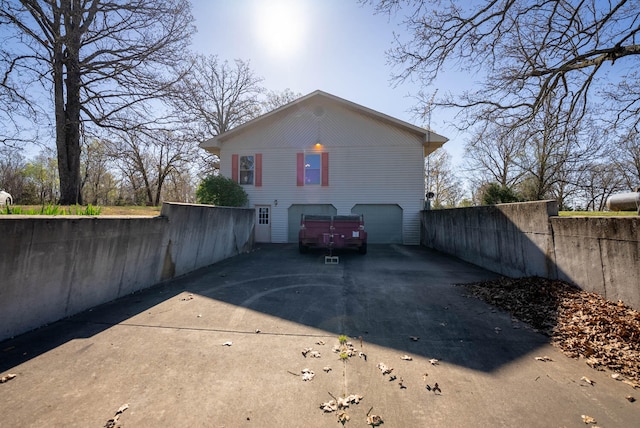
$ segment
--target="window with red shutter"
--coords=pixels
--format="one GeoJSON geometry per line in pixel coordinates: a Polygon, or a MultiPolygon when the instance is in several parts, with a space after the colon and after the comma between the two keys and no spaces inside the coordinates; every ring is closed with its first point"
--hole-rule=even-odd
{"type": "Polygon", "coordinates": [[[297,186],[314,185],[329,186],[329,160],[328,153],[324,152],[322,153],[297,153],[297,186]]]}

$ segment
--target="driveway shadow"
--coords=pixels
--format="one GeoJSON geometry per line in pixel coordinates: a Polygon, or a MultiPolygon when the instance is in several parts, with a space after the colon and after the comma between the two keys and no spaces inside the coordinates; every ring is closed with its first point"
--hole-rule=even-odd
{"type": "Polygon", "coordinates": [[[546,337],[533,331],[504,313],[469,295],[459,284],[495,279],[497,275],[438,252],[419,247],[373,245],[365,256],[352,252],[338,253],[339,265],[325,265],[323,251],[300,255],[293,246],[265,246],[243,273],[235,270],[242,265],[229,264],[225,266],[227,283],[208,287],[203,284],[212,282],[205,272],[200,286],[189,290],[204,296],[339,335],[343,334],[411,354],[440,359],[476,370],[492,371],[531,352],[549,341],[546,337]],[[242,293],[229,292],[239,288],[243,289],[242,293]]]}
{"type": "MultiPolygon", "coordinates": [[[[322,330],[328,335],[345,335],[405,353],[437,359],[478,371],[491,372],[531,352],[549,342],[546,337],[529,329],[506,314],[467,294],[464,288],[455,285],[497,278],[495,274],[441,253],[421,247],[390,245],[370,245],[368,255],[361,255],[356,252],[338,252],[339,264],[324,264],[324,252],[298,253],[297,245],[289,244],[256,245],[254,252],[232,258],[190,274],[101,306],[10,340],[0,343],[0,373],[73,339],[91,337],[116,324],[134,324],[139,322],[136,316],[185,292],[209,298],[208,310],[214,311],[221,305],[233,307],[236,315],[207,328],[222,331],[252,332],[256,329],[255,318],[241,316],[245,312],[269,315],[283,321],[322,330]]],[[[145,321],[147,327],[193,329],[201,328],[175,315],[175,324],[158,325],[145,321]]],[[[297,334],[285,327],[276,331],[262,330],[263,334],[297,334]]]]}

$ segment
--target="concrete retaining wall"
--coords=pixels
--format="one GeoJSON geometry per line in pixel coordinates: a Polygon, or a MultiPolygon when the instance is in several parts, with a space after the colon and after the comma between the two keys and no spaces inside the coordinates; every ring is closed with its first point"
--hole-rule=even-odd
{"type": "Polygon", "coordinates": [[[640,311],[640,217],[557,217],[549,219],[553,229],[558,277],[571,282],[586,290],[599,293],[612,301],[621,300],[640,311]]]}
{"type": "Polygon", "coordinates": [[[599,293],[613,301],[621,300],[640,311],[640,219],[636,217],[557,217],[558,211],[556,201],[535,202],[442,210],[423,211],[422,216],[422,245],[451,254],[472,263],[509,277],[537,276],[568,281],[585,290],[599,293]]]}
{"type": "Polygon", "coordinates": [[[214,263],[228,257],[250,250],[253,244],[254,210],[165,203],[159,217],[0,216],[0,340],[25,332],[174,277],[214,263]]]}

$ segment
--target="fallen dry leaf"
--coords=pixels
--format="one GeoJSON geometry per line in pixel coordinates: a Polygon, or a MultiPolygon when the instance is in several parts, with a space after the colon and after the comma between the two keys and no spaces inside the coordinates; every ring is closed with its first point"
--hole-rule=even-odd
{"type": "Polygon", "coordinates": [[[321,404],[320,407],[324,412],[329,413],[337,410],[338,409],[337,404],[335,400],[331,400],[329,401],[321,404]]]}
{"type": "Polygon", "coordinates": [[[233,342],[232,341],[228,341],[222,344],[224,346],[232,346],[233,342]]]}
{"type": "Polygon", "coordinates": [[[345,408],[349,407],[350,404],[359,404],[359,402],[363,399],[363,395],[354,394],[352,394],[348,396],[343,398],[338,398],[337,405],[338,403],[338,408],[345,408]]]}
{"type": "Polygon", "coordinates": [[[379,368],[381,371],[383,375],[390,374],[393,370],[393,368],[387,366],[383,363],[378,363],[377,368],[379,368]]]}
{"type": "Polygon", "coordinates": [[[116,427],[118,421],[123,412],[126,411],[129,407],[129,403],[122,405],[116,412],[114,416],[108,420],[104,426],[106,428],[112,428],[116,427]]]}
{"type": "Polygon", "coordinates": [[[640,388],[640,384],[630,381],[626,379],[622,379],[622,382],[630,386],[635,389],[640,388]]]}
{"type": "Polygon", "coordinates": [[[408,361],[412,361],[413,359],[412,357],[407,355],[404,355],[400,357],[403,360],[408,361]]]}
{"type": "Polygon", "coordinates": [[[383,422],[382,418],[378,415],[369,415],[371,416],[367,416],[367,424],[373,426],[378,426],[382,424],[383,422]]]}
{"type": "Polygon", "coordinates": [[[311,370],[307,368],[306,368],[301,371],[302,375],[302,380],[305,381],[309,381],[313,379],[315,375],[315,373],[311,370]]]}
{"type": "Polygon", "coordinates": [[[546,356],[541,356],[543,357],[538,356],[534,358],[536,359],[535,360],[544,362],[553,361],[550,357],[546,356]]]}
{"type": "Polygon", "coordinates": [[[5,383],[17,377],[17,375],[12,373],[7,374],[7,375],[0,377],[0,383],[5,383]]]}
{"type": "Polygon", "coordinates": [[[433,365],[437,365],[439,364],[439,360],[434,358],[433,358],[429,360],[430,364],[433,365]]]}
{"type": "Polygon", "coordinates": [[[593,386],[595,383],[595,382],[588,378],[584,376],[582,378],[581,376],[581,381],[583,381],[593,386]]]}
{"type": "Polygon", "coordinates": [[[432,387],[428,384],[426,385],[426,389],[435,393],[439,392],[440,393],[442,392],[438,384],[439,383],[435,383],[433,387],[432,387]]]}
{"type": "MultiPolygon", "coordinates": [[[[334,399],[324,403],[321,403],[320,408],[326,413],[335,412],[333,411],[342,410],[348,408],[352,404],[358,404],[363,398],[363,396],[358,394],[352,394],[345,397],[341,397],[336,399],[332,394],[330,394],[334,399]]],[[[341,412],[345,414],[347,413],[341,412]]],[[[345,420],[349,420],[348,418],[345,420]]]]}
{"type": "Polygon", "coordinates": [[[350,416],[344,411],[340,411],[337,415],[338,421],[339,422],[343,424],[350,420],[350,416]]]}

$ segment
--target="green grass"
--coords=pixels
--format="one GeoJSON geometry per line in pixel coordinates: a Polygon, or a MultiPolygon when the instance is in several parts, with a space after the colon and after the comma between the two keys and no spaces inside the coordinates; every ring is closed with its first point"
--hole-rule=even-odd
{"type": "Polygon", "coordinates": [[[51,216],[70,215],[76,215],[97,216],[101,214],[102,208],[90,205],[84,206],[77,205],[73,206],[64,206],[49,204],[50,205],[36,206],[14,206],[8,205],[3,207],[1,214],[10,215],[47,215],[51,216]]]}
{"type": "Polygon", "coordinates": [[[70,215],[99,216],[111,215],[118,216],[158,216],[160,213],[160,207],[136,206],[106,206],[100,207],[89,204],[85,206],[78,205],[64,206],[51,204],[47,205],[22,205],[0,206],[0,215],[51,215],[55,216],[70,215]]]}
{"type": "Polygon", "coordinates": [[[567,217],[571,217],[588,216],[592,217],[597,216],[617,217],[632,216],[638,216],[637,212],[633,211],[597,211],[599,212],[591,211],[560,211],[558,216],[567,217]]]}

